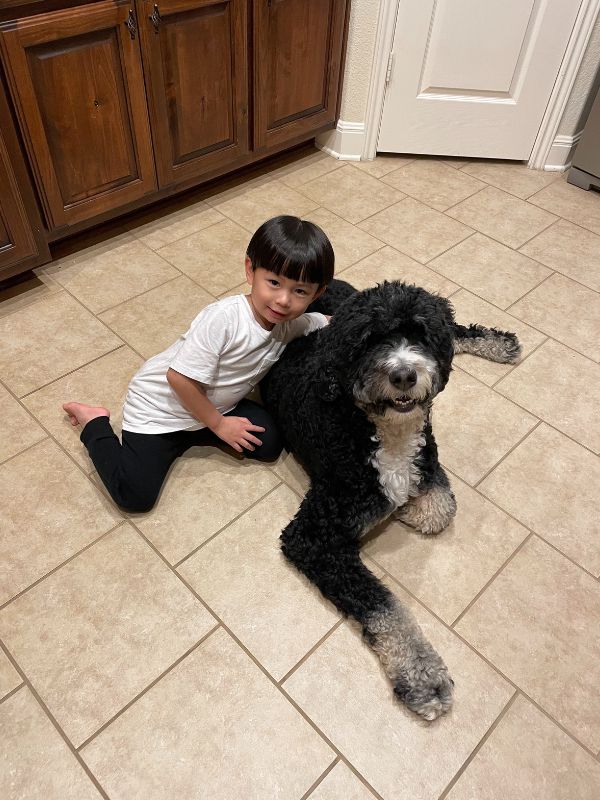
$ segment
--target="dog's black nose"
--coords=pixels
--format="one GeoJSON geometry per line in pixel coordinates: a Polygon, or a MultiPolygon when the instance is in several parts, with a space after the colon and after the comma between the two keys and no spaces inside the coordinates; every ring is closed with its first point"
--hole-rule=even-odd
{"type": "Polygon", "coordinates": [[[415,385],[417,381],[417,374],[415,368],[404,366],[394,368],[390,373],[389,378],[390,382],[396,387],[402,390],[406,390],[409,389],[415,385]]]}

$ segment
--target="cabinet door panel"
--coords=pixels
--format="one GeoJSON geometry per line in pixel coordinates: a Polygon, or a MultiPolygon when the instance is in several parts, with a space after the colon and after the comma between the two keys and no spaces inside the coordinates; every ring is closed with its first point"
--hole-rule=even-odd
{"type": "Polygon", "coordinates": [[[246,3],[241,0],[161,0],[158,4],[145,0],[143,4],[145,12],[142,22],[142,38],[152,125],[156,143],[155,151],[159,182],[163,186],[195,177],[233,162],[248,152],[248,132],[246,16],[246,3]]]}
{"type": "Polygon", "coordinates": [[[41,229],[41,222],[12,120],[4,89],[4,83],[0,79],[0,281],[49,260],[48,248],[41,229]]]}
{"type": "Polygon", "coordinates": [[[36,241],[30,226],[2,134],[0,130],[0,281],[4,272],[18,262],[38,254],[38,249],[36,241]]]}
{"type": "Polygon", "coordinates": [[[0,38],[11,90],[49,225],[53,228],[76,223],[138,199],[156,186],[138,40],[134,30],[133,36],[126,24],[130,16],[130,4],[116,0],[32,17],[17,21],[16,27],[0,30],[0,38]]]}
{"type": "Polygon", "coordinates": [[[254,143],[256,149],[277,145],[335,121],[347,0],[257,0],[254,4],[254,106],[255,110],[254,143]]]}

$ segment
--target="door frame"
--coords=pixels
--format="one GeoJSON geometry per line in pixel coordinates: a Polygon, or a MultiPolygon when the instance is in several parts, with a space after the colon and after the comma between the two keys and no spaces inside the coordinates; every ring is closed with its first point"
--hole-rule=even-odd
{"type": "MultiPolygon", "coordinates": [[[[527,164],[530,168],[544,169],[583,58],[587,45],[600,10],[600,0],[582,0],[553,89],[527,164]]],[[[383,110],[388,62],[392,49],[398,7],[402,0],[381,0],[378,21],[365,118],[365,138],[361,159],[370,160],[375,159],[380,124],[383,110]]]]}

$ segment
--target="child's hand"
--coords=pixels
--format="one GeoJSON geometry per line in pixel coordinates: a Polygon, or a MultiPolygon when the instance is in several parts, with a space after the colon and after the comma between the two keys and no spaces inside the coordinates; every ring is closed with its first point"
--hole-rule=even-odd
{"type": "Polygon", "coordinates": [[[232,447],[238,452],[243,452],[243,448],[253,451],[256,449],[253,445],[261,445],[262,441],[252,434],[251,431],[260,432],[264,432],[266,428],[252,424],[247,418],[230,416],[230,417],[223,416],[213,430],[216,435],[232,447]]]}

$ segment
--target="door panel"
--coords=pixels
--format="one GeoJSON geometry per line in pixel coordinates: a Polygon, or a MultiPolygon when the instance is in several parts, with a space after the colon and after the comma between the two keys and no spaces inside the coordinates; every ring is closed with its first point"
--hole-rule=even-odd
{"type": "Polygon", "coordinates": [[[142,37],[152,124],[156,145],[156,162],[161,186],[192,178],[230,163],[248,153],[248,130],[246,4],[240,0],[163,0],[156,3],[145,0],[143,4],[142,37]]]}
{"type": "Polygon", "coordinates": [[[474,3],[470,0],[454,0],[451,4],[440,4],[433,16],[430,38],[423,60],[423,74],[419,88],[419,93],[442,91],[483,92],[490,96],[508,96],[516,79],[515,70],[520,54],[526,55],[532,32],[531,16],[536,0],[504,0],[502,4],[474,3]],[[473,37],[474,28],[487,32],[487,36],[473,37]],[[463,20],[470,17],[470,24],[466,27],[463,20]]]}
{"type": "Polygon", "coordinates": [[[332,125],[336,118],[337,92],[340,73],[346,9],[346,0],[257,0],[254,4],[254,105],[255,113],[254,140],[255,150],[279,144],[320,126],[332,125]]]}
{"type": "Polygon", "coordinates": [[[530,154],[559,69],[580,4],[579,0],[506,0],[502,3],[483,3],[479,0],[455,0],[451,3],[440,3],[435,0],[400,0],[394,36],[391,77],[387,86],[377,148],[381,151],[514,159],[526,160],[530,154]]]}
{"type": "Polygon", "coordinates": [[[140,198],[156,186],[137,32],[129,3],[116,0],[32,17],[17,21],[17,27],[0,30],[0,36],[10,87],[49,226],[54,229],[87,219],[140,198]]]}

